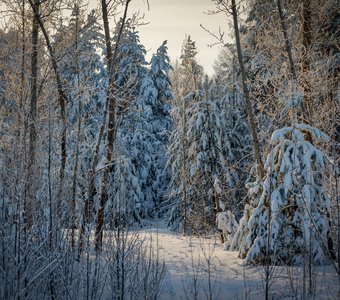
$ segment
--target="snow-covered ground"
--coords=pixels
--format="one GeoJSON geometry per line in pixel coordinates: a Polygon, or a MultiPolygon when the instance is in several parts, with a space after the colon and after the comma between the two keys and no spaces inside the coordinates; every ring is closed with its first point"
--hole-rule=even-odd
{"type": "MultiPolygon", "coordinates": [[[[264,299],[265,273],[265,267],[257,267],[243,266],[243,260],[237,257],[237,252],[224,251],[218,237],[188,237],[169,231],[163,224],[140,232],[141,237],[151,235],[158,236],[160,259],[166,263],[166,274],[160,299],[264,299]]],[[[297,267],[270,267],[270,299],[302,299],[303,291],[303,268],[297,267]]],[[[313,297],[306,298],[323,299],[338,299],[339,282],[332,266],[317,267],[312,270],[313,297]]],[[[307,271],[306,289],[308,293],[308,273],[307,271]]]]}

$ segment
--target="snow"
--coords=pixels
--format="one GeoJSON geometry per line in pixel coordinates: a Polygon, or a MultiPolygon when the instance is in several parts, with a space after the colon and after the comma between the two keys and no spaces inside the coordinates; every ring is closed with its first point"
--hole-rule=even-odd
{"type": "MultiPolygon", "coordinates": [[[[140,231],[140,238],[150,238],[150,233],[155,238],[158,233],[159,253],[160,260],[165,262],[166,272],[162,290],[159,299],[194,299],[193,294],[196,273],[197,281],[198,299],[208,299],[205,294],[209,294],[209,261],[211,273],[212,299],[264,299],[264,282],[263,278],[265,270],[264,266],[244,266],[244,260],[239,258],[237,251],[225,251],[218,236],[193,237],[185,236],[171,231],[161,224],[140,231]]],[[[275,299],[291,299],[295,294],[298,298],[302,297],[302,287],[303,267],[295,267],[269,266],[272,273],[270,295],[275,299]],[[291,290],[295,289],[295,293],[291,290]]],[[[337,275],[331,266],[315,267],[315,283],[316,299],[328,299],[333,296],[335,300],[338,287],[337,275]]]]}
{"type": "Polygon", "coordinates": [[[293,129],[290,127],[285,127],[274,131],[271,138],[271,142],[274,144],[278,143],[279,141],[284,140],[286,134],[290,132],[293,129]]]}

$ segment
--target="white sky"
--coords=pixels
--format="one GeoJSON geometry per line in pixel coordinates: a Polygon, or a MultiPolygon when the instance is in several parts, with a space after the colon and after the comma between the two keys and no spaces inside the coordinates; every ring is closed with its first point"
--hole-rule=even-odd
{"type": "MultiPolygon", "coordinates": [[[[213,65],[221,46],[208,47],[208,45],[216,43],[216,39],[203,30],[200,26],[201,24],[212,32],[218,33],[219,27],[225,32],[225,36],[229,36],[229,21],[224,14],[210,15],[203,13],[209,10],[214,10],[214,3],[210,0],[149,0],[150,8],[148,11],[147,0],[132,0],[129,11],[129,15],[138,11],[145,14],[145,21],[150,23],[144,26],[139,27],[140,38],[142,43],[148,52],[147,59],[154,53],[164,40],[168,40],[168,52],[170,57],[173,62],[180,56],[183,42],[185,35],[190,35],[192,40],[195,41],[199,52],[197,58],[207,74],[212,75],[213,71],[213,65]]],[[[101,0],[88,0],[91,8],[100,7],[101,0]]]]}
{"type": "MultiPolygon", "coordinates": [[[[168,46],[170,58],[174,61],[181,53],[181,48],[186,34],[190,34],[191,38],[195,41],[199,52],[197,56],[198,61],[204,68],[205,72],[211,75],[213,71],[212,67],[213,63],[216,58],[220,48],[218,45],[211,48],[207,47],[217,41],[201,28],[200,24],[212,31],[218,33],[219,27],[228,34],[229,32],[228,22],[224,14],[212,15],[208,15],[203,12],[214,9],[214,4],[209,0],[149,0],[150,10],[148,11],[146,0],[133,0],[130,5],[130,14],[139,10],[145,14],[145,21],[151,23],[138,29],[140,34],[141,42],[148,51],[148,60],[165,39],[168,41],[168,46]]],[[[90,0],[91,4],[99,3],[99,0],[90,0]]]]}

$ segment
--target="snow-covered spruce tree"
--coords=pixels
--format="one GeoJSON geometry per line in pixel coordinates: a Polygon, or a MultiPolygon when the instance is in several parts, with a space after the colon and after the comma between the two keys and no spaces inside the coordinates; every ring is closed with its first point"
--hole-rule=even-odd
{"type": "Polygon", "coordinates": [[[223,148],[227,166],[226,171],[226,179],[223,198],[228,210],[232,210],[238,220],[241,210],[240,202],[245,199],[247,191],[244,187],[245,183],[248,179],[252,163],[253,163],[251,155],[252,151],[252,142],[249,125],[244,108],[244,100],[241,89],[241,84],[240,80],[237,76],[239,67],[236,64],[236,59],[235,55],[236,51],[234,45],[228,45],[228,48],[223,49],[215,62],[214,68],[215,74],[214,74],[221,99],[221,107],[225,116],[226,123],[225,127],[226,141],[223,148]]]}
{"type": "Polygon", "coordinates": [[[172,63],[172,69],[170,73],[170,78],[172,85],[172,90],[175,98],[173,102],[174,107],[183,107],[183,103],[182,98],[201,87],[204,71],[202,66],[198,64],[196,56],[198,52],[196,47],[196,43],[192,41],[190,35],[186,36],[182,46],[180,60],[177,59],[176,61],[172,63]]]}
{"type": "MultiPolygon", "coordinates": [[[[125,23],[118,48],[115,70],[114,71],[115,77],[117,109],[117,117],[118,117],[128,110],[131,104],[139,94],[141,81],[147,73],[147,69],[146,67],[147,63],[145,59],[146,51],[144,46],[140,42],[139,34],[134,25],[132,20],[128,19],[125,23]]],[[[121,25],[122,19],[117,24],[115,33],[113,37],[113,43],[116,43],[121,25]]]]}
{"type": "MultiPolygon", "coordinates": [[[[235,240],[234,236],[235,234],[234,229],[237,229],[239,234],[240,227],[236,228],[234,225],[232,232],[221,229],[230,228],[231,216],[240,214],[240,202],[245,198],[246,194],[244,186],[249,176],[249,171],[251,163],[250,155],[252,147],[249,127],[243,107],[242,95],[238,87],[235,77],[230,70],[221,71],[221,69],[216,69],[216,79],[219,92],[221,99],[221,107],[225,122],[223,126],[224,137],[222,150],[225,158],[225,169],[224,180],[221,184],[222,188],[222,192],[220,196],[220,209],[223,211],[216,217],[217,227],[223,231],[224,246],[226,250],[233,250],[238,248],[237,245],[232,245],[232,241],[235,240]]],[[[231,60],[227,57],[226,64],[223,68],[232,64],[231,60]]],[[[241,225],[244,223],[243,219],[240,219],[241,225]]]]}
{"type": "MultiPolygon", "coordinates": [[[[223,91],[222,106],[222,110],[225,122],[224,127],[223,154],[225,158],[224,177],[223,187],[220,201],[221,216],[225,214],[225,218],[218,215],[216,220],[218,228],[223,231],[224,241],[224,246],[225,250],[233,250],[242,248],[244,232],[247,228],[247,221],[252,210],[253,206],[250,204],[246,204],[243,217],[240,219],[238,228],[232,219],[235,213],[237,217],[240,213],[240,201],[246,197],[244,186],[248,187],[250,183],[246,183],[248,179],[251,162],[249,154],[252,148],[249,127],[244,113],[242,109],[242,98],[238,89],[235,86],[232,91],[225,89],[223,91]],[[234,229],[225,231],[224,228],[234,229]]],[[[247,189],[249,194],[252,189],[247,189]]],[[[255,183],[259,186],[259,181],[255,183]]]]}
{"type": "Polygon", "coordinates": [[[152,165],[149,174],[149,183],[145,186],[152,191],[146,194],[153,194],[153,204],[158,208],[163,203],[169,180],[169,174],[165,171],[166,159],[166,151],[169,140],[169,136],[172,126],[172,121],[170,117],[170,101],[174,98],[169,77],[169,72],[171,69],[169,58],[167,54],[167,46],[165,40],[162,45],[158,48],[156,53],[152,56],[150,64],[150,70],[142,82],[140,90],[139,101],[137,106],[140,116],[141,130],[149,134],[154,141],[151,143],[152,149],[152,165]]]}
{"type": "Polygon", "coordinates": [[[233,87],[222,88],[222,91],[218,92],[222,95],[221,104],[221,110],[223,115],[222,119],[224,120],[223,129],[222,151],[225,158],[225,175],[223,201],[225,206],[229,209],[233,210],[236,215],[240,212],[238,206],[241,199],[245,196],[244,185],[249,175],[249,171],[251,163],[251,159],[250,154],[252,150],[252,145],[250,131],[246,115],[243,108],[244,104],[241,93],[236,84],[228,83],[233,87]]]}
{"type": "Polygon", "coordinates": [[[190,208],[192,210],[190,219],[193,227],[199,230],[199,227],[212,226],[215,224],[216,213],[219,211],[219,200],[214,191],[214,184],[217,179],[220,182],[225,182],[226,167],[226,158],[223,149],[227,141],[226,131],[224,130],[226,125],[226,120],[221,108],[221,104],[218,98],[218,92],[213,82],[209,82],[207,78],[203,86],[205,90],[202,95],[196,95],[195,100],[188,113],[186,140],[188,144],[188,149],[187,158],[191,185],[190,196],[192,200],[190,208]]]}
{"type": "MultiPolygon", "coordinates": [[[[323,186],[323,169],[325,165],[325,156],[322,151],[316,148],[315,144],[324,141],[328,141],[328,137],[317,129],[311,126],[303,124],[294,124],[290,127],[285,127],[275,131],[272,136],[271,141],[274,147],[268,156],[265,166],[266,176],[259,201],[248,222],[249,232],[246,242],[251,242],[251,246],[245,258],[246,263],[261,264],[269,260],[273,264],[302,265],[306,252],[311,258],[312,263],[317,265],[325,263],[330,257],[332,250],[329,246],[330,238],[330,228],[329,215],[330,201],[326,191],[323,186]]],[[[293,100],[299,101],[296,96],[293,100]]]]}
{"type": "Polygon", "coordinates": [[[248,182],[245,186],[248,192],[248,198],[250,199],[249,203],[245,204],[244,208],[243,215],[239,222],[239,226],[230,244],[230,246],[227,250],[239,250],[239,256],[244,259],[246,255],[252,244],[253,240],[251,239],[251,235],[249,235],[250,231],[250,225],[249,220],[252,215],[254,209],[258,204],[262,191],[262,185],[260,180],[257,180],[253,182],[248,182]]]}
{"type": "Polygon", "coordinates": [[[196,61],[197,50],[196,46],[189,36],[185,38],[182,48],[181,63],[176,65],[171,75],[174,83],[173,89],[175,96],[171,113],[175,126],[170,138],[170,143],[168,149],[168,164],[171,175],[171,182],[168,191],[172,209],[168,225],[174,229],[178,229],[183,225],[183,232],[186,233],[187,227],[188,204],[191,199],[188,199],[190,182],[187,158],[188,144],[185,136],[187,132],[187,121],[189,110],[196,97],[201,97],[202,92],[198,89],[201,85],[201,78],[203,73],[203,69],[196,61]]]}
{"type": "MultiPolygon", "coordinates": [[[[141,220],[156,216],[155,214],[163,200],[169,179],[167,174],[164,172],[166,161],[166,155],[165,151],[171,124],[168,101],[173,98],[168,73],[171,68],[167,54],[166,42],[164,42],[151,59],[149,71],[145,74],[141,72],[137,80],[139,89],[139,95],[134,97],[130,107],[123,119],[121,127],[118,131],[118,136],[122,143],[125,157],[129,157],[130,169],[133,172],[128,173],[127,180],[132,176],[137,180],[139,186],[135,188],[136,184],[132,185],[132,191],[126,189],[125,194],[121,195],[125,202],[127,208],[126,212],[132,216],[132,221],[143,222],[141,220]]],[[[119,180],[112,184],[118,189],[120,188],[116,185],[122,180],[119,180]]],[[[120,176],[117,169],[114,175],[116,179],[120,176]]],[[[124,162],[127,163],[127,159],[123,159],[124,162]]]]}
{"type": "Polygon", "coordinates": [[[135,223],[135,222],[142,223],[144,217],[143,213],[146,209],[143,202],[142,185],[138,176],[138,171],[133,163],[133,159],[130,155],[130,152],[125,147],[127,136],[122,136],[119,131],[117,138],[117,141],[115,145],[115,161],[113,171],[109,177],[108,201],[105,208],[106,214],[106,222],[111,228],[115,228],[118,226],[129,226],[135,223]]]}
{"type": "Polygon", "coordinates": [[[181,63],[184,80],[182,87],[182,96],[186,95],[193,91],[198,89],[201,82],[202,82],[202,78],[204,74],[203,67],[199,65],[197,61],[196,56],[198,52],[196,45],[196,43],[192,40],[190,35],[187,35],[182,46],[181,63]]]}
{"type": "MultiPolygon", "coordinates": [[[[139,140],[139,136],[133,134],[136,127],[137,118],[135,104],[138,98],[140,85],[146,73],[145,48],[140,42],[138,33],[131,22],[131,20],[127,20],[123,27],[120,42],[118,46],[117,53],[116,63],[114,71],[115,84],[116,114],[116,136],[114,144],[114,152],[112,164],[110,168],[107,202],[105,206],[105,222],[115,227],[120,221],[123,224],[128,225],[136,221],[140,222],[143,208],[141,188],[142,184],[138,178],[138,169],[133,159],[132,150],[130,143],[132,138],[139,140]]],[[[122,20],[117,25],[113,41],[115,44],[118,37],[122,20]]]]}
{"type": "Polygon", "coordinates": [[[185,99],[187,104],[191,103],[190,107],[185,110],[185,130],[182,129],[183,109],[177,109],[179,112],[174,111],[175,119],[177,126],[171,137],[171,144],[169,150],[169,167],[171,168],[172,180],[170,197],[177,202],[173,210],[173,214],[170,221],[175,225],[179,225],[178,221],[182,221],[184,217],[184,201],[180,201],[184,190],[183,176],[186,176],[187,202],[185,207],[187,211],[186,220],[188,228],[192,231],[200,232],[214,226],[217,212],[221,211],[220,206],[220,202],[226,203],[224,198],[227,179],[226,160],[227,144],[231,145],[231,141],[228,141],[228,135],[226,115],[221,108],[222,105],[216,85],[206,79],[204,86],[204,91],[200,90],[195,93],[189,93],[185,99]],[[220,192],[216,193],[216,182],[220,182],[218,191],[220,192]],[[183,161],[185,161],[186,169],[183,168],[183,161]]]}
{"type": "Polygon", "coordinates": [[[225,250],[229,250],[231,244],[234,238],[235,233],[236,233],[239,226],[235,218],[235,215],[229,210],[217,213],[216,220],[218,227],[222,232],[223,236],[224,248],[225,250]]]}
{"type": "Polygon", "coordinates": [[[184,219],[183,229],[186,230],[185,226],[186,204],[188,179],[187,156],[187,144],[184,137],[187,130],[187,115],[193,101],[192,96],[201,93],[197,90],[201,84],[201,78],[203,75],[203,68],[198,63],[196,57],[198,51],[195,43],[190,36],[186,35],[182,46],[180,60],[176,60],[173,66],[174,67],[170,75],[174,97],[173,106],[171,114],[175,127],[171,135],[168,151],[168,156],[172,156],[168,159],[171,176],[171,183],[169,189],[169,198],[173,208],[169,223],[173,229],[178,228],[182,220],[184,219]],[[183,218],[181,215],[183,210],[183,218]]]}
{"type": "Polygon", "coordinates": [[[85,165],[82,169],[82,172],[87,172],[90,168],[96,140],[96,135],[99,129],[101,122],[101,113],[104,108],[105,96],[105,90],[107,83],[107,74],[102,59],[98,53],[98,49],[103,49],[104,39],[103,35],[100,32],[100,27],[92,12],[88,17],[86,24],[82,30],[80,38],[81,48],[79,59],[79,66],[81,70],[81,76],[84,86],[80,86],[81,90],[82,115],[84,119],[84,144],[81,149],[82,159],[85,165]]]}
{"type": "Polygon", "coordinates": [[[167,166],[171,175],[171,179],[168,190],[168,195],[172,207],[168,223],[168,225],[173,230],[178,230],[182,227],[185,234],[186,232],[187,202],[187,191],[190,184],[189,172],[186,160],[187,160],[187,142],[185,138],[186,126],[186,118],[188,111],[189,102],[188,98],[184,97],[180,100],[182,101],[176,100],[177,103],[181,102],[182,105],[173,107],[170,113],[175,126],[174,130],[171,132],[167,154],[168,159],[167,166]]]}

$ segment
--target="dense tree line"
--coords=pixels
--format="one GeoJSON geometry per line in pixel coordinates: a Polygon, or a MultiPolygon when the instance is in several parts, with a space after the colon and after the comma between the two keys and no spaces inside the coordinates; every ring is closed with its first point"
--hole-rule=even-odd
{"type": "Polygon", "coordinates": [[[136,225],[140,227],[157,218],[164,218],[171,228],[189,235],[213,232],[219,225],[226,249],[237,250],[247,263],[288,265],[333,263],[338,273],[340,257],[339,149],[340,131],[339,70],[340,62],[339,39],[339,3],[335,0],[272,1],[262,0],[237,1],[212,0],[212,13],[224,13],[231,21],[235,43],[224,40],[224,36],[215,36],[223,45],[212,76],[206,76],[197,59],[198,50],[190,35],[185,36],[180,59],[171,65],[167,52],[167,41],[163,42],[147,62],[145,48],[139,38],[138,26],[142,21],[138,14],[129,12],[130,1],[101,1],[100,9],[89,12],[84,1],[2,0],[7,26],[0,28],[0,208],[0,258],[0,298],[32,298],[45,295],[55,298],[72,297],[79,286],[85,298],[92,298],[104,292],[123,300],[126,293],[142,293],[139,280],[151,280],[143,291],[145,297],[156,297],[164,269],[158,262],[157,252],[146,255],[148,243],[128,234],[128,229],[136,225]],[[144,263],[152,267],[142,279],[130,275],[144,268],[144,263]],[[106,274],[113,268],[110,289],[105,287],[106,274]],[[81,274],[86,269],[89,276],[85,278],[81,274]],[[103,245],[105,236],[109,246],[103,245]]]}

